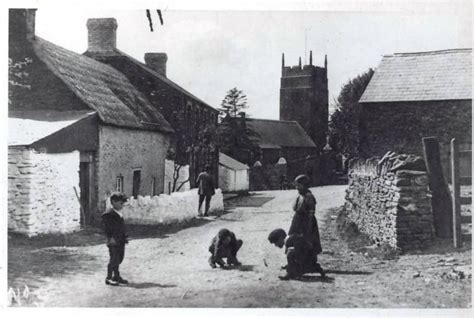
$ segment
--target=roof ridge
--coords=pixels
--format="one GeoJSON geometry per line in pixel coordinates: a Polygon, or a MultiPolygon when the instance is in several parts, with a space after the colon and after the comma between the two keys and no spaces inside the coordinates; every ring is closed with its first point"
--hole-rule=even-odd
{"type": "Polygon", "coordinates": [[[408,52],[395,52],[397,53],[383,55],[383,57],[405,56],[414,55],[429,55],[446,54],[460,52],[467,52],[472,51],[472,48],[456,48],[454,49],[448,49],[438,50],[428,51],[408,52]]]}
{"type": "Polygon", "coordinates": [[[128,54],[122,51],[115,47],[114,51],[126,57],[132,61],[133,63],[137,64],[161,80],[167,83],[169,83],[175,86],[176,86],[187,94],[188,94],[192,97],[206,106],[211,108],[217,111],[217,109],[213,107],[209,104],[196,96],[176,83],[172,80],[155,71],[144,63],[140,62],[139,60],[128,54]]]}
{"type": "Polygon", "coordinates": [[[275,122],[292,123],[297,123],[297,121],[293,120],[284,120],[272,119],[260,118],[256,118],[248,117],[250,118],[246,118],[246,120],[253,120],[268,121],[275,122]]]}

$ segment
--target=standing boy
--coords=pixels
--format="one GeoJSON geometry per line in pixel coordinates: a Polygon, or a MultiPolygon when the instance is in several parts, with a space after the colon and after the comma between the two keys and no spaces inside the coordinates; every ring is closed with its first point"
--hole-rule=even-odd
{"type": "Polygon", "coordinates": [[[196,183],[198,186],[199,201],[198,212],[198,216],[202,216],[201,211],[203,201],[205,200],[205,211],[203,216],[208,216],[208,213],[210,206],[211,199],[215,192],[213,179],[209,173],[210,171],[210,166],[206,164],[204,171],[199,174],[197,178],[196,183]]]}
{"type": "Polygon", "coordinates": [[[120,211],[122,210],[124,203],[128,200],[127,196],[122,193],[114,192],[110,198],[112,208],[106,212],[102,214],[102,218],[104,229],[107,239],[107,246],[109,250],[109,254],[110,258],[107,269],[107,276],[105,282],[108,285],[116,286],[119,285],[125,285],[129,282],[121,277],[119,271],[119,266],[122,262],[124,258],[125,246],[128,242],[127,237],[124,219],[120,211]]]}

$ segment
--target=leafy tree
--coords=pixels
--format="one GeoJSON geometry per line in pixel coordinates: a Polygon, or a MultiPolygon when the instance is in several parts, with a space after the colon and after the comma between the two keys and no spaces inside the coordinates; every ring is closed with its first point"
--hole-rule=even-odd
{"type": "Polygon", "coordinates": [[[336,109],[331,116],[329,124],[329,144],[335,151],[350,158],[358,155],[360,138],[359,131],[359,111],[358,102],[373,75],[374,71],[373,69],[369,69],[368,71],[350,80],[343,86],[339,95],[336,101],[336,109]]]}
{"type": "Polygon", "coordinates": [[[221,152],[241,162],[251,165],[255,160],[259,150],[257,142],[260,136],[246,124],[245,119],[238,117],[231,117],[230,115],[225,117],[219,125],[216,132],[216,140],[221,152]]]}
{"type": "Polygon", "coordinates": [[[222,119],[227,116],[233,117],[237,117],[238,113],[239,113],[244,109],[248,108],[247,101],[247,97],[242,90],[239,90],[235,87],[228,91],[225,97],[221,103],[221,108],[219,108],[221,120],[222,119]]]}

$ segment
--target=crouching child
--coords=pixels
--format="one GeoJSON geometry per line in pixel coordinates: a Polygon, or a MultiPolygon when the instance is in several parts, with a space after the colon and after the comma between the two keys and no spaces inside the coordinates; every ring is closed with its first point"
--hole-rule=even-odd
{"type": "Polygon", "coordinates": [[[311,252],[312,250],[308,245],[303,235],[296,234],[287,236],[286,232],[282,229],[276,229],[271,232],[268,237],[269,242],[280,248],[285,247],[285,251],[287,259],[287,265],[281,268],[286,269],[287,273],[283,276],[279,276],[280,279],[285,280],[294,279],[298,278],[306,273],[311,273],[316,272],[320,273],[321,277],[325,277],[325,273],[318,262],[313,256],[311,252]]]}
{"type": "Polygon", "coordinates": [[[121,211],[125,202],[128,200],[127,196],[121,193],[115,192],[110,197],[112,208],[102,214],[102,220],[105,234],[107,238],[107,245],[109,252],[109,262],[107,268],[107,276],[105,282],[106,284],[115,286],[128,284],[128,281],[124,279],[120,276],[119,267],[124,258],[125,246],[128,242],[128,237],[126,232],[125,223],[121,211]]]}
{"type": "Polygon", "coordinates": [[[215,237],[213,238],[209,247],[209,251],[211,255],[209,259],[209,263],[212,268],[216,268],[216,264],[220,266],[221,268],[225,268],[225,264],[223,260],[225,257],[227,260],[227,264],[231,266],[237,266],[241,265],[237,258],[237,253],[241,247],[244,242],[240,239],[236,239],[235,234],[227,229],[221,229],[215,237]]]}

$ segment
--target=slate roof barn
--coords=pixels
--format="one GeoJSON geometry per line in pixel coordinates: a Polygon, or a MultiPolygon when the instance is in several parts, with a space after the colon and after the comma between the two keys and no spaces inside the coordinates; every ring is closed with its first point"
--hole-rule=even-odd
{"type": "MultiPolygon", "coordinates": [[[[367,157],[376,156],[381,156],[388,151],[404,152],[422,155],[422,145],[421,141],[422,137],[435,136],[440,141],[441,153],[445,174],[449,176],[449,143],[452,138],[458,139],[462,151],[471,152],[472,78],[472,48],[424,52],[406,53],[399,53],[384,56],[368,85],[360,100],[361,142],[360,148],[363,156],[367,157]]],[[[462,165],[461,173],[470,175],[470,155],[462,165]]]]}
{"type": "Polygon", "coordinates": [[[472,88],[471,84],[472,70],[472,49],[455,49],[430,52],[408,53],[399,53],[384,56],[382,60],[360,100],[359,103],[382,102],[417,101],[450,100],[467,100],[472,99],[472,88]]]}

